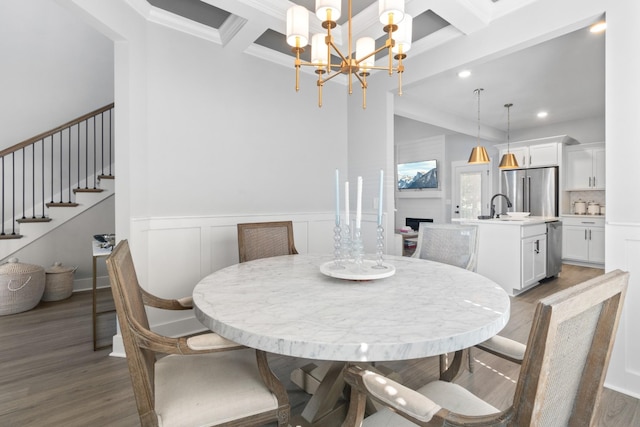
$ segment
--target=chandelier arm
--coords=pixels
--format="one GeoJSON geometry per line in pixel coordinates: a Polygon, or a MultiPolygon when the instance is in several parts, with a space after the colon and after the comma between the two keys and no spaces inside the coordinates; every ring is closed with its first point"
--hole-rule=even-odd
{"type": "MultiPolygon", "coordinates": [[[[386,46],[382,46],[374,51],[361,58],[356,60],[356,64],[358,64],[358,65],[363,61],[368,58],[379,53],[385,49],[389,48],[385,45],[386,46]]],[[[383,69],[385,70],[389,68],[385,67],[379,67],[376,69],[383,69]]],[[[375,67],[368,67],[366,68],[372,69],[375,67]]]]}
{"type": "MultiPolygon", "coordinates": [[[[343,62],[348,63],[348,59],[347,59],[333,42],[334,41],[330,41],[329,44],[335,51],[341,59],[343,62]]],[[[329,58],[330,60],[330,55],[329,58]]]]}
{"type": "Polygon", "coordinates": [[[322,83],[324,83],[332,79],[337,76],[343,74],[340,72],[335,72],[335,73],[328,75],[326,78],[322,79],[322,83]]]}

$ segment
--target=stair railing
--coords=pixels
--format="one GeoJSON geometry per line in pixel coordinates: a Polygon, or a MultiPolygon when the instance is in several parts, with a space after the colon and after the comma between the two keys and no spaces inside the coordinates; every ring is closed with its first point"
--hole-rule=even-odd
{"type": "Polygon", "coordinates": [[[75,192],[99,192],[98,183],[99,179],[113,179],[113,116],[114,104],[112,103],[6,149],[0,151],[1,197],[0,239],[21,238],[15,224],[26,222],[45,222],[51,220],[46,215],[46,208],[52,206],[75,207],[75,192]]]}

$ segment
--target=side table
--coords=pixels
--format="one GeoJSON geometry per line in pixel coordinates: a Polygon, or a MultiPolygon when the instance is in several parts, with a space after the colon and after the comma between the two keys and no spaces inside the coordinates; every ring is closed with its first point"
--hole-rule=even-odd
{"type": "Polygon", "coordinates": [[[115,309],[113,309],[98,311],[97,306],[97,258],[102,257],[106,257],[110,255],[113,247],[105,248],[101,247],[101,243],[94,239],[92,241],[93,269],[92,286],[92,316],[93,338],[93,347],[94,351],[104,348],[111,346],[109,345],[97,346],[97,321],[98,315],[115,312],[115,309]]]}

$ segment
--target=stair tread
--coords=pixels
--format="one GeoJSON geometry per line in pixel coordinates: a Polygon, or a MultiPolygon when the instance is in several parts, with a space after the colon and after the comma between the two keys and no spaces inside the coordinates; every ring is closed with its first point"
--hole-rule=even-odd
{"type": "Polygon", "coordinates": [[[43,217],[39,217],[41,218],[25,218],[17,219],[16,222],[21,223],[29,223],[46,222],[50,222],[51,220],[51,218],[43,217]]]}

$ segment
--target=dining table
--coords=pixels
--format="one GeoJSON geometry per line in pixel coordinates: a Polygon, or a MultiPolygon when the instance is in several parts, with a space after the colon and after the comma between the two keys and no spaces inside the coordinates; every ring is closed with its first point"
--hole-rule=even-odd
{"type": "Polygon", "coordinates": [[[440,355],[469,348],[497,334],[509,321],[510,300],[503,288],[491,280],[476,273],[450,265],[422,259],[387,255],[381,263],[369,258],[357,263],[345,262],[324,254],[297,254],[260,259],[230,266],[205,276],[193,289],[194,308],[197,319],[209,329],[226,338],[249,347],[280,355],[333,362],[295,425],[330,425],[326,417],[335,416],[334,406],[343,386],[342,374],[347,364],[407,360],[440,355]]]}

